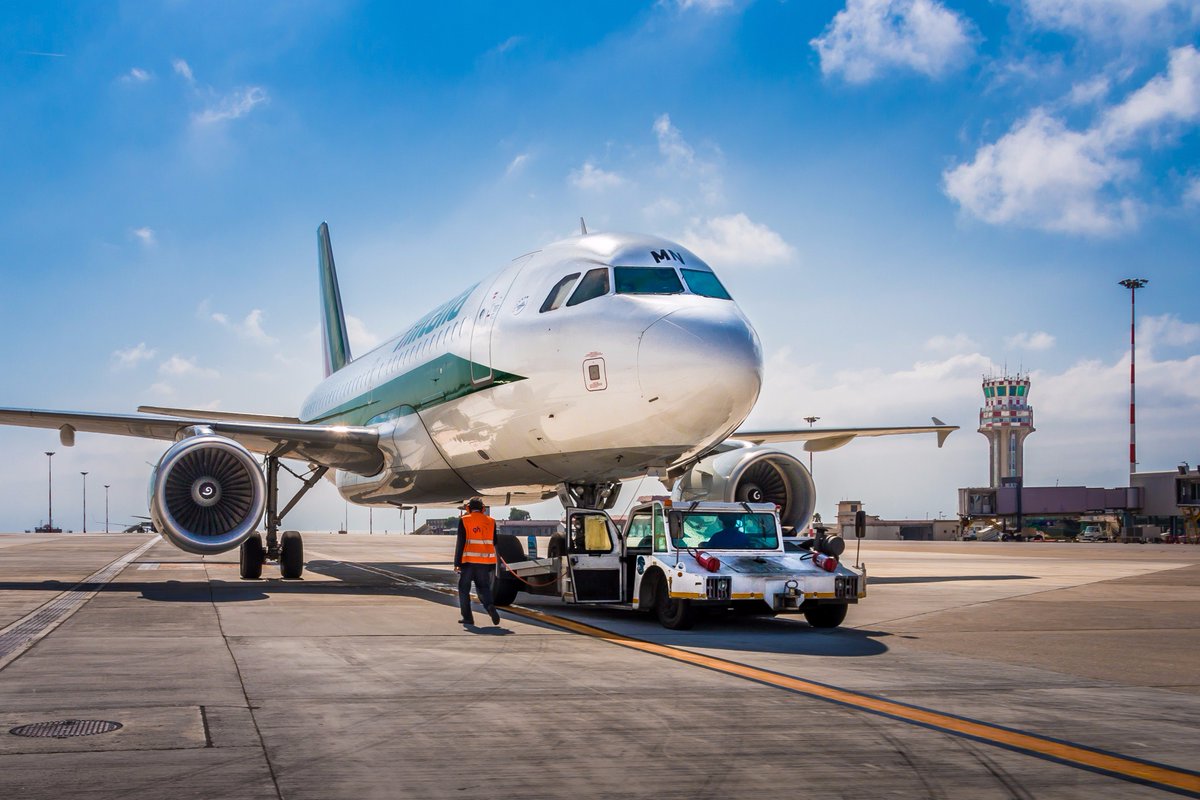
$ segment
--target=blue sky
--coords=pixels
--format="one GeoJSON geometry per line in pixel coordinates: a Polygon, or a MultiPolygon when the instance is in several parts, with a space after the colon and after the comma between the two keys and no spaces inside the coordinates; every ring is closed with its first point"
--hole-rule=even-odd
{"type": "MultiPolygon", "coordinates": [[[[10,5],[0,23],[0,210],[4,314],[0,321],[0,405],[126,411],[146,403],[292,414],[320,375],[314,228],[329,220],[354,338],[360,347],[394,332],[512,257],[574,232],[581,214],[592,229],[645,231],[678,239],[710,260],[757,327],[767,353],[767,383],[750,425],[794,427],[809,414],[830,425],[921,424],[933,414],[963,427],[940,452],[927,439],[862,442],[815,458],[822,512],[851,497],[885,517],[954,515],[957,487],[987,482],[987,441],[976,432],[982,374],[1022,369],[1032,374],[1036,432],[1026,443],[1029,482],[1120,486],[1127,471],[1128,293],[1116,285],[1125,276],[1151,279],[1139,296],[1139,459],[1144,469],[1200,462],[1200,269],[1200,10],[1190,0],[834,0],[678,3],[444,3],[415,9],[392,3],[150,3],[10,5]]],[[[55,450],[56,518],[80,528],[80,470],[89,470],[89,530],[109,482],[113,520],[145,513],[145,482],[162,444],[86,435],[69,451],[49,432],[0,428],[0,529],[26,529],[45,519],[45,449],[55,450]]],[[[333,528],[345,509],[325,484],[288,521],[301,528],[333,528]]],[[[376,513],[376,527],[397,529],[397,514],[376,513]]],[[[350,510],[351,528],[366,528],[366,510],[350,510]]]]}

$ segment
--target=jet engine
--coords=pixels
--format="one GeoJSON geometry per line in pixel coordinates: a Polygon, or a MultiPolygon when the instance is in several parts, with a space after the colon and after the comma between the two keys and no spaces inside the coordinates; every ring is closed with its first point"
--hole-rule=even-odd
{"type": "Polygon", "coordinates": [[[202,555],[215,554],[236,548],[252,534],[263,513],[265,502],[265,484],[263,474],[253,456],[241,445],[230,439],[210,433],[202,433],[182,439],[166,451],[152,474],[150,485],[150,513],[156,527],[167,540],[184,551],[202,555]]]}
{"type": "Polygon", "coordinates": [[[785,530],[801,531],[808,523],[815,508],[815,487],[809,472],[798,458],[782,451],[764,447],[745,447],[709,457],[696,464],[675,483],[673,495],[681,501],[705,500],[731,502],[769,502],[779,506],[781,523],[785,530]]]}

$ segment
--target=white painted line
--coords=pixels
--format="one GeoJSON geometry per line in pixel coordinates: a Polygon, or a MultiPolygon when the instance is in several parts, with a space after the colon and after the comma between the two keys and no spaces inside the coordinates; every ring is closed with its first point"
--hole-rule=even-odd
{"type": "Polygon", "coordinates": [[[71,589],[63,592],[26,616],[0,630],[0,671],[61,624],[119,574],[133,561],[161,540],[157,535],[143,544],[90,575],[71,589]]]}

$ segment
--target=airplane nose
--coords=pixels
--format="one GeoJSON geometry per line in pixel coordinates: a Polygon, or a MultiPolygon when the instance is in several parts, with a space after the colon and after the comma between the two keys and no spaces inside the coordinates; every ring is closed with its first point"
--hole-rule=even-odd
{"type": "Polygon", "coordinates": [[[757,335],[746,319],[731,305],[725,309],[695,308],[678,310],[659,319],[643,331],[638,352],[638,377],[643,398],[651,403],[656,417],[671,433],[690,438],[710,434],[741,422],[754,406],[761,388],[763,368],[761,347],[757,335]]]}

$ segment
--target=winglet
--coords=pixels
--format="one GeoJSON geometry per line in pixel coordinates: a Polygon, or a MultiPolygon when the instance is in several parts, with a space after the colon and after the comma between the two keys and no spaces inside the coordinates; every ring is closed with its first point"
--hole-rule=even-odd
{"type": "Polygon", "coordinates": [[[943,427],[943,429],[937,431],[937,445],[940,449],[947,438],[953,431],[958,429],[957,426],[948,426],[942,421],[936,417],[930,417],[935,426],[943,427]]]}
{"type": "Polygon", "coordinates": [[[327,223],[323,221],[318,229],[318,252],[321,299],[323,347],[325,373],[326,377],[339,370],[352,360],[327,223]]]}

